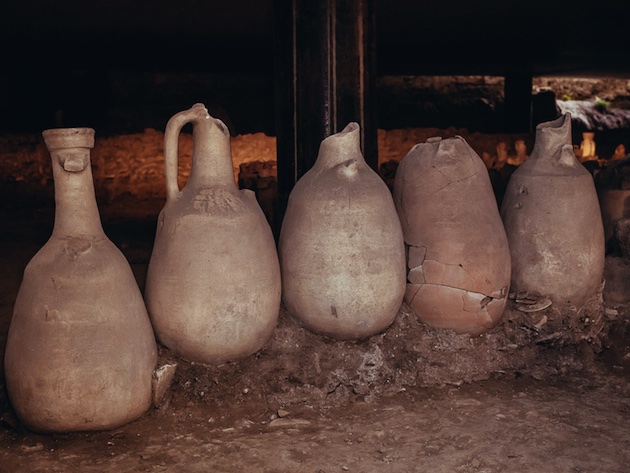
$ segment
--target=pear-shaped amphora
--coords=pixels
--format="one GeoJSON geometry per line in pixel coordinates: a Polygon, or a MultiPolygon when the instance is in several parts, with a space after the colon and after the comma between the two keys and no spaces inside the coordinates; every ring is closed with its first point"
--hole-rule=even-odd
{"type": "Polygon", "coordinates": [[[229,133],[223,122],[210,116],[203,104],[197,104],[190,109],[176,114],[167,124],[165,136],[166,203],[159,216],[155,242],[148,269],[145,294],[148,311],[159,341],[185,359],[208,364],[219,364],[244,358],[260,349],[267,342],[275,327],[279,311],[281,284],[278,257],[271,229],[251,190],[238,190],[234,180],[229,133]],[[187,123],[193,124],[193,153],[190,177],[184,188],[180,190],[177,183],[178,160],[178,141],[181,128],[187,123]]]}

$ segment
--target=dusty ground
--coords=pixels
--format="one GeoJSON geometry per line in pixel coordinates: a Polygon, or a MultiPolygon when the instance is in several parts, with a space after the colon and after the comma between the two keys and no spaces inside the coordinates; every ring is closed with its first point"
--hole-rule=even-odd
{"type": "Polygon", "coordinates": [[[80,435],[48,436],[8,432],[2,432],[1,471],[62,472],[68,471],[97,472],[185,471],[194,472],[345,472],[541,472],[592,472],[625,473],[630,469],[630,435],[627,424],[630,406],[628,385],[617,379],[574,379],[541,383],[526,379],[510,381],[486,381],[460,387],[413,388],[375,403],[354,402],[340,408],[306,404],[289,408],[287,417],[270,421],[274,409],[256,400],[242,400],[239,406],[222,409],[195,402],[150,413],[138,421],[113,432],[80,435]]]}
{"type": "MultiPolygon", "coordinates": [[[[424,326],[404,304],[392,326],[385,333],[360,342],[336,342],[306,332],[282,309],[278,327],[269,343],[258,354],[239,362],[210,368],[178,359],[162,348],[159,362],[176,361],[179,365],[174,381],[161,406],[128,425],[111,432],[43,436],[24,430],[13,416],[5,394],[3,373],[0,369],[0,472],[102,471],[117,472],[154,471],[368,472],[379,471],[410,472],[630,472],[630,330],[628,306],[606,302],[606,292],[579,311],[553,307],[531,314],[520,313],[510,304],[500,324],[484,336],[473,339],[424,326]]],[[[53,213],[50,181],[39,183],[44,192],[29,194],[25,180],[2,179],[0,197],[0,355],[4,352],[9,321],[24,266],[50,235],[53,213]]],[[[142,288],[161,199],[152,195],[138,201],[136,196],[112,190],[125,188],[121,183],[109,182],[110,194],[99,189],[106,233],[124,251],[142,288]]],[[[32,169],[32,161],[14,164],[19,169],[32,169]]]]}

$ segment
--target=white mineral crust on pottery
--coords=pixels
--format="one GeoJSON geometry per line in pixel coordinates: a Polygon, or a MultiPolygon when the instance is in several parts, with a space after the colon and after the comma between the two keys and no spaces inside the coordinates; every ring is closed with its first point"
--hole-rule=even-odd
{"type": "Polygon", "coordinates": [[[288,311],[311,330],[338,339],[359,339],[379,333],[391,324],[401,306],[405,284],[405,258],[402,234],[390,193],[384,182],[365,162],[360,150],[358,124],[350,123],[344,130],[323,140],[315,165],[297,183],[290,196],[281,231],[279,247],[283,284],[283,299],[288,311]]]}
{"type": "Polygon", "coordinates": [[[209,364],[218,364],[243,358],[259,350],[269,339],[276,325],[280,302],[281,282],[277,252],[271,230],[252,191],[238,189],[234,182],[229,133],[223,122],[210,116],[203,104],[197,104],[190,109],[177,114],[168,122],[165,135],[165,150],[167,201],[159,216],[156,238],[148,270],[145,295],[150,317],[159,340],[184,359],[209,364]],[[190,179],[181,191],[177,184],[178,140],[180,130],[187,123],[193,123],[193,153],[190,179]]]}
{"type": "Polygon", "coordinates": [[[512,291],[548,296],[555,304],[566,304],[579,307],[596,294],[601,286],[604,268],[605,252],[604,232],[598,199],[592,177],[576,158],[571,143],[571,118],[568,113],[555,120],[539,124],[536,130],[536,142],[529,159],[514,172],[507,187],[501,211],[510,246],[512,263],[512,291]]]}
{"type": "Polygon", "coordinates": [[[407,253],[408,276],[405,300],[423,322],[436,327],[474,335],[482,333],[493,327],[501,319],[507,299],[510,277],[510,256],[507,241],[486,167],[481,159],[460,136],[448,139],[431,138],[425,143],[415,145],[403,159],[397,171],[394,187],[394,199],[403,230],[407,253]]]}
{"type": "Polygon", "coordinates": [[[43,134],[52,158],[56,205],[55,222],[52,236],[26,267],[15,305],[6,345],[5,370],[7,389],[12,406],[22,423],[32,430],[47,432],[61,432],[112,429],[141,416],[150,407],[152,376],[157,357],[157,347],[141,294],[128,263],[122,254],[103,232],[95,199],[89,151],[94,146],[94,130],[86,128],[46,130],[43,134]]]}

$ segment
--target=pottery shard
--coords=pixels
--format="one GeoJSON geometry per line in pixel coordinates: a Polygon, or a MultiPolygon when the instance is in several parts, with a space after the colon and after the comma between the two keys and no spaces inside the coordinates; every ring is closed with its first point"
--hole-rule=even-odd
{"type": "Polygon", "coordinates": [[[493,298],[481,294],[467,291],[462,295],[463,303],[463,310],[470,312],[478,312],[484,309],[493,298]]]}
{"type": "MultiPolygon", "coordinates": [[[[424,283],[444,285],[469,290],[480,286],[479,282],[464,268],[463,264],[444,264],[435,260],[427,259],[420,265],[409,270],[408,279],[410,283],[420,284],[424,283]]],[[[495,292],[501,292],[500,290],[495,292]]]]}
{"type": "Polygon", "coordinates": [[[463,333],[478,334],[494,326],[498,317],[502,314],[505,303],[505,299],[494,298],[462,289],[448,286],[429,284],[408,284],[404,300],[421,316],[422,320],[431,325],[441,328],[453,328],[454,324],[458,326],[457,333],[463,333]],[[472,315],[465,318],[461,316],[462,311],[472,315]]]}
{"type": "Polygon", "coordinates": [[[407,277],[408,281],[413,284],[424,284],[426,281],[422,264],[409,270],[407,277]]]}
{"type": "Polygon", "coordinates": [[[168,390],[172,383],[177,366],[177,362],[173,364],[165,364],[154,371],[152,383],[152,400],[154,407],[158,408],[167,390],[168,390]]]}
{"type": "Polygon", "coordinates": [[[423,264],[426,256],[427,247],[408,246],[407,255],[407,265],[409,269],[407,277],[408,282],[415,284],[424,284],[426,281],[423,264]]]}
{"type": "Polygon", "coordinates": [[[452,328],[456,324],[458,333],[478,334],[493,327],[503,311],[506,302],[507,286],[495,292],[492,296],[478,293],[455,287],[436,284],[430,284],[414,283],[410,281],[407,286],[404,300],[419,314],[422,320],[431,325],[441,328],[452,328]],[[471,314],[470,317],[461,318],[461,312],[471,314]]]}
{"type": "Polygon", "coordinates": [[[427,248],[423,246],[419,247],[413,246],[408,246],[408,267],[411,269],[415,268],[421,265],[424,261],[426,256],[427,248]]]}

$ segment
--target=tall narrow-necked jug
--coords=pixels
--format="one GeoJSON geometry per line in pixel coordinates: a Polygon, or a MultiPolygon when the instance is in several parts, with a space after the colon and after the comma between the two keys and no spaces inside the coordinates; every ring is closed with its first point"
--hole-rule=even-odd
{"type": "Polygon", "coordinates": [[[140,416],[149,408],[151,401],[151,380],[157,357],[157,349],[152,329],[142,297],[128,262],[103,231],[96,203],[90,161],[90,150],[94,144],[94,130],[87,128],[47,130],[42,134],[52,157],[56,207],[54,228],[51,237],[27,265],[16,301],[8,335],[5,358],[6,383],[10,400],[20,420],[30,429],[45,432],[61,432],[108,429],[122,425],[140,416]]]}

